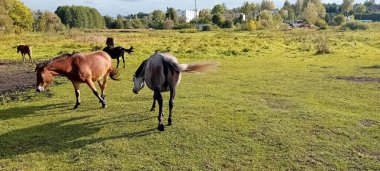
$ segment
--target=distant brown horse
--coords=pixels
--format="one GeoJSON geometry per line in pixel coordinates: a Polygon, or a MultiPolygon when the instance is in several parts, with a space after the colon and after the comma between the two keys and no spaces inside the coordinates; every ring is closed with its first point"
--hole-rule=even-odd
{"type": "Polygon", "coordinates": [[[25,54],[26,56],[26,53],[29,57],[29,62],[32,62],[31,54],[31,50],[29,46],[27,45],[18,45],[17,48],[17,53],[20,53],[21,52],[23,59],[24,63],[26,60],[25,54]]]}
{"type": "Polygon", "coordinates": [[[50,60],[37,64],[36,71],[37,80],[36,89],[37,92],[41,92],[45,90],[53,80],[53,76],[57,76],[59,75],[66,76],[72,83],[75,89],[76,101],[75,110],[80,104],[80,84],[85,83],[91,88],[95,96],[99,99],[102,104],[103,109],[107,107],[106,104],[104,91],[106,87],[108,76],[113,80],[117,80],[117,70],[112,68],[112,64],[110,56],[107,53],[100,51],[89,54],[83,54],[79,53],[73,54],[63,54],[50,60]],[[101,95],[99,95],[94,84],[95,81],[98,82],[101,90],[101,95]]]}
{"type": "Polygon", "coordinates": [[[158,128],[160,131],[164,131],[163,116],[162,108],[163,106],[163,100],[161,92],[165,92],[170,91],[169,112],[168,125],[172,125],[172,110],[174,103],[174,99],[176,92],[176,87],[180,82],[181,76],[181,72],[202,72],[206,70],[216,66],[216,63],[190,64],[179,64],[176,58],[170,54],[155,53],[142,63],[139,67],[135,73],[133,78],[134,84],[133,92],[136,94],[146,85],[154,92],[153,100],[153,104],[151,110],[154,111],[156,102],[157,100],[159,105],[158,124],[158,128]]]}

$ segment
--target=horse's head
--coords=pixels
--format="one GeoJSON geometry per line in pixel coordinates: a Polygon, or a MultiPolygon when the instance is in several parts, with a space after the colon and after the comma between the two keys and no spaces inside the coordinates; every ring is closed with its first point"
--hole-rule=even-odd
{"type": "Polygon", "coordinates": [[[20,51],[20,45],[18,45],[16,46],[17,50],[17,53],[21,52],[20,51]]]}
{"type": "Polygon", "coordinates": [[[141,89],[145,86],[144,73],[145,75],[145,68],[146,60],[142,62],[142,63],[136,71],[133,77],[134,86],[133,91],[136,94],[138,94],[141,89]]]}
{"type": "Polygon", "coordinates": [[[37,64],[35,72],[36,72],[37,79],[36,86],[36,91],[38,92],[42,92],[50,85],[53,80],[53,73],[50,71],[46,69],[46,64],[47,66],[48,62],[42,62],[44,63],[37,64]]]}

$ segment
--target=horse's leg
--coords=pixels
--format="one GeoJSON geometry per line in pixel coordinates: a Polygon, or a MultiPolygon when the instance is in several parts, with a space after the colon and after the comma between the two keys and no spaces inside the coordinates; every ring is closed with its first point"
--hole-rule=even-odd
{"type": "Polygon", "coordinates": [[[125,68],[125,61],[124,52],[122,52],[122,53],[121,57],[122,55],[123,64],[123,68],[125,68]]]}
{"type": "Polygon", "coordinates": [[[98,83],[101,90],[101,96],[103,99],[104,101],[105,99],[105,90],[108,77],[109,76],[105,76],[103,79],[102,84],[99,80],[98,83]]]}
{"type": "Polygon", "coordinates": [[[74,107],[74,109],[77,109],[80,104],[81,104],[80,99],[80,83],[76,82],[72,82],[73,85],[75,90],[76,99],[76,103],[74,107]]]}
{"type": "Polygon", "coordinates": [[[153,103],[150,111],[152,112],[155,111],[156,102],[155,95],[153,95],[153,103]]]}
{"type": "Polygon", "coordinates": [[[26,60],[25,55],[26,54],[22,53],[23,62],[27,61],[26,60]]]}
{"type": "Polygon", "coordinates": [[[158,130],[163,131],[164,131],[163,116],[163,110],[162,112],[163,104],[163,100],[162,96],[161,91],[156,89],[154,92],[155,99],[156,99],[159,105],[159,109],[158,120],[159,124],[158,122],[158,130]]]}
{"type": "Polygon", "coordinates": [[[87,84],[91,89],[96,97],[98,97],[98,98],[102,104],[102,107],[105,108],[107,107],[105,100],[101,97],[97,91],[93,81],[91,79],[87,79],[86,82],[87,84]]]}
{"type": "Polygon", "coordinates": [[[119,62],[119,57],[117,57],[117,67],[115,68],[118,68],[119,64],[120,60],[119,62]]]}
{"type": "Polygon", "coordinates": [[[31,57],[30,52],[28,52],[29,60],[29,62],[32,62],[32,58],[31,57]]]}
{"type": "Polygon", "coordinates": [[[174,105],[174,100],[176,91],[175,88],[170,88],[170,93],[169,108],[169,114],[168,121],[168,125],[172,125],[172,109],[174,105]]]}

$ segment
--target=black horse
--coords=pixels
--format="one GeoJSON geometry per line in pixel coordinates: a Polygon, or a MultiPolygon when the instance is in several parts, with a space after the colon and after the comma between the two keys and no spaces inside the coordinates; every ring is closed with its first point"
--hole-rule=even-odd
{"type": "Polygon", "coordinates": [[[118,68],[119,64],[119,57],[121,56],[122,58],[124,67],[122,68],[125,68],[125,61],[124,52],[128,52],[126,53],[131,54],[133,53],[133,49],[132,45],[129,49],[126,49],[120,46],[116,47],[106,47],[102,50],[105,52],[109,54],[110,55],[112,59],[117,59],[117,67],[115,68],[118,68]]]}
{"type": "Polygon", "coordinates": [[[108,37],[106,40],[106,43],[107,47],[113,48],[114,46],[114,39],[112,37],[108,37]]]}

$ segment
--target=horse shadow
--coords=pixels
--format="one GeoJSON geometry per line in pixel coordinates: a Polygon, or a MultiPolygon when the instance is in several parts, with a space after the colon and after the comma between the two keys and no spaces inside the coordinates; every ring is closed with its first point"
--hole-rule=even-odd
{"type": "Polygon", "coordinates": [[[40,116],[45,114],[40,114],[42,110],[43,111],[52,109],[63,108],[67,108],[69,104],[65,103],[59,103],[57,104],[50,104],[39,106],[33,106],[21,107],[17,107],[6,109],[0,110],[0,120],[5,120],[19,118],[31,116],[40,116]]]}
{"type": "MultiPolygon", "coordinates": [[[[100,143],[109,140],[124,138],[130,139],[142,137],[157,133],[160,133],[155,129],[142,130],[134,132],[97,138],[86,138],[99,132],[104,127],[109,124],[115,124],[116,122],[120,122],[121,119],[117,117],[85,122],[87,121],[84,121],[92,116],[82,116],[48,123],[10,131],[0,135],[0,147],[1,151],[0,155],[0,159],[8,159],[16,156],[39,152],[40,153],[52,154],[74,149],[78,149],[90,144],[100,143]],[[82,121],[81,124],[77,122],[82,121]]],[[[149,118],[132,120],[131,122],[137,122],[149,119],[149,118]]]]}

